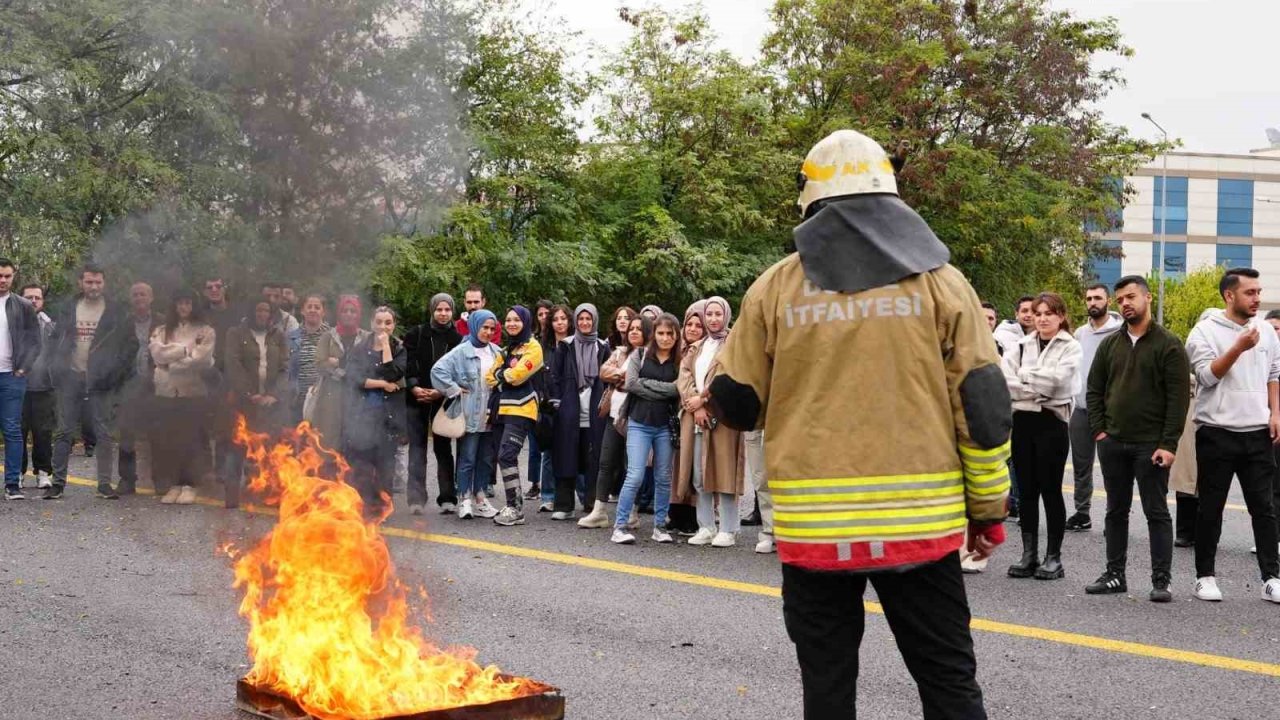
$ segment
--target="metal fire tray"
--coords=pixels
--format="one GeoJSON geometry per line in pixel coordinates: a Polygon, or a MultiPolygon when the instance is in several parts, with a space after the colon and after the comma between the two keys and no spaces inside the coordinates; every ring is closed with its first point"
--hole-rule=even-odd
{"type": "MultiPolygon", "coordinates": [[[[535,682],[540,692],[512,699],[405,715],[388,716],[379,720],[562,720],[565,716],[565,700],[558,688],[535,682]]],[[[239,679],[236,688],[236,705],[241,710],[269,720],[315,720],[304,710],[293,700],[239,679]]]]}

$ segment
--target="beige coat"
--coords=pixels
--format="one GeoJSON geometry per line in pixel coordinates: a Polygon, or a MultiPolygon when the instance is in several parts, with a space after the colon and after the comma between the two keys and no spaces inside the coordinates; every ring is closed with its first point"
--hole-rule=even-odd
{"type": "Polygon", "coordinates": [[[1196,397],[1198,393],[1197,382],[1194,374],[1192,374],[1191,381],[1190,405],[1183,431],[1176,450],[1174,463],[1170,471],[1170,490],[1192,495],[1197,495],[1197,465],[1195,431],[1196,427],[1193,422],[1195,413],[1196,397]]]}
{"type": "Polygon", "coordinates": [[[205,372],[214,366],[214,352],[217,338],[214,329],[202,323],[198,324],[180,323],[169,338],[165,325],[154,327],[150,339],[149,350],[155,366],[153,377],[156,395],[169,398],[186,397],[205,397],[209,394],[205,372]]]}
{"type": "MultiPolygon", "coordinates": [[[[347,350],[335,329],[322,336],[317,343],[316,360],[320,375],[316,391],[319,395],[312,423],[327,447],[341,449],[345,393],[343,382],[345,375],[345,357],[347,350]]],[[[371,334],[368,330],[359,329],[352,345],[361,341],[371,334]]]]}
{"type": "MultiPolygon", "coordinates": [[[[744,491],[745,458],[742,434],[721,423],[714,430],[704,431],[704,448],[702,460],[702,472],[704,491],[742,495],[744,491]]],[[[693,476],[693,465],[695,426],[692,413],[682,411],[679,456],[674,497],[694,497],[693,476]]],[[[677,383],[682,402],[698,394],[694,377],[695,366],[704,342],[700,341],[691,346],[681,362],[677,383]]],[[[717,368],[713,360],[705,379],[708,385],[717,368]]]]}

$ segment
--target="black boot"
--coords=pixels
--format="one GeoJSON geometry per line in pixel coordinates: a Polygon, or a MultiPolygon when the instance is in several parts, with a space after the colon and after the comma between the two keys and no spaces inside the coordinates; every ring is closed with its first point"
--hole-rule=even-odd
{"type": "Polygon", "coordinates": [[[1196,519],[1198,512],[1198,496],[1177,492],[1176,497],[1175,546],[1183,548],[1193,546],[1195,541],[1195,533],[1196,519]]]}
{"type": "Polygon", "coordinates": [[[1061,552],[1064,530],[1060,528],[1055,531],[1051,529],[1048,534],[1047,541],[1046,555],[1044,561],[1034,574],[1035,578],[1041,580],[1050,580],[1059,579],[1065,577],[1065,571],[1061,562],[1061,552]]]}
{"type": "Polygon", "coordinates": [[[741,520],[741,525],[746,526],[760,526],[762,523],[759,507],[759,500],[758,495],[755,498],[754,507],[751,513],[741,520]]]}
{"type": "Polygon", "coordinates": [[[1031,578],[1039,567],[1038,554],[1038,534],[1034,533],[1022,532],[1023,552],[1020,562],[1009,567],[1007,575],[1013,578],[1031,578]]]}

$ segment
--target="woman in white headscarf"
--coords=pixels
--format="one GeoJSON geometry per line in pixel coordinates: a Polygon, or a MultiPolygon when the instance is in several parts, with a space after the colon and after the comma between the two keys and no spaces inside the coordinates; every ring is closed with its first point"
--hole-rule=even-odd
{"type": "Polygon", "coordinates": [[[600,368],[610,355],[609,344],[598,336],[599,313],[594,305],[585,302],[575,309],[573,317],[575,333],[556,344],[552,366],[553,394],[558,403],[555,421],[552,464],[556,477],[556,485],[553,520],[568,520],[574,517],[576,487],[579,476],[587,480],[582,499],[584,507],[591,508],[595,500],[595,487],[604,422],[597,411],[604,391],[604,384],[600,377],[600,368]]]}
{"type": "Polygon", "coordinates": [[[716,423],[702,400],[716,367],[716,358],[728,336],[731,313],[729,303],[721,297],[707,298],[701,312],[706,335],[688,351],[681,363],[677,386],[680,392],[682,412],[681,433],[676,495],[684,495],[692,491],[697,492],[697,516],[699,531],[688,541],[690,545],[734,546],[740,526],[738,499],[744,491],[744,448],[741,433],[716,423]],[[719,527],[716,521],[717,504],[719,511],[719,527]]]}

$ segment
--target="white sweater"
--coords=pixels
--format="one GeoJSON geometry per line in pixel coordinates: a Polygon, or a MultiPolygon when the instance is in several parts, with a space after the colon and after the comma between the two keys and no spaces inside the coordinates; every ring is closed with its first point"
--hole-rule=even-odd
{"type": "Polygon", "coordinates": [[[1209,312],[1192,330],[1187,341],[1187,350],[1192,370],[1199,384],[1199,393],[1195,401],[1195,423],[1240,432],[1261,430],[1269,427],[1270,413],[1267,384],[1280,378],[1280,343],[1273,328],[1265,321],[1255,318],[1246,326],[1239,325],[1226,317],[1222,309],[1209,312]],[[1241,355],[1223,378],[1216,378],[1209,366],[1229,350],[1239,336],[1250,326],[1257,328],[1261,339],[1255,347],[1241,355]]]}
{"type": "Polygon", "coordinates": [[[1078,341],[1068,332],[1061,330],[1048,344],[1041,354],[1038,333],[1028,334],[1017,343],[1005,349],[1002,366],[1015,411],[1037,412],[1048,408],[1063,422],[1068,422],[1073,409],[1079,383],[1079,368],[1082,361],[1082,350],[1078,341]]]}

